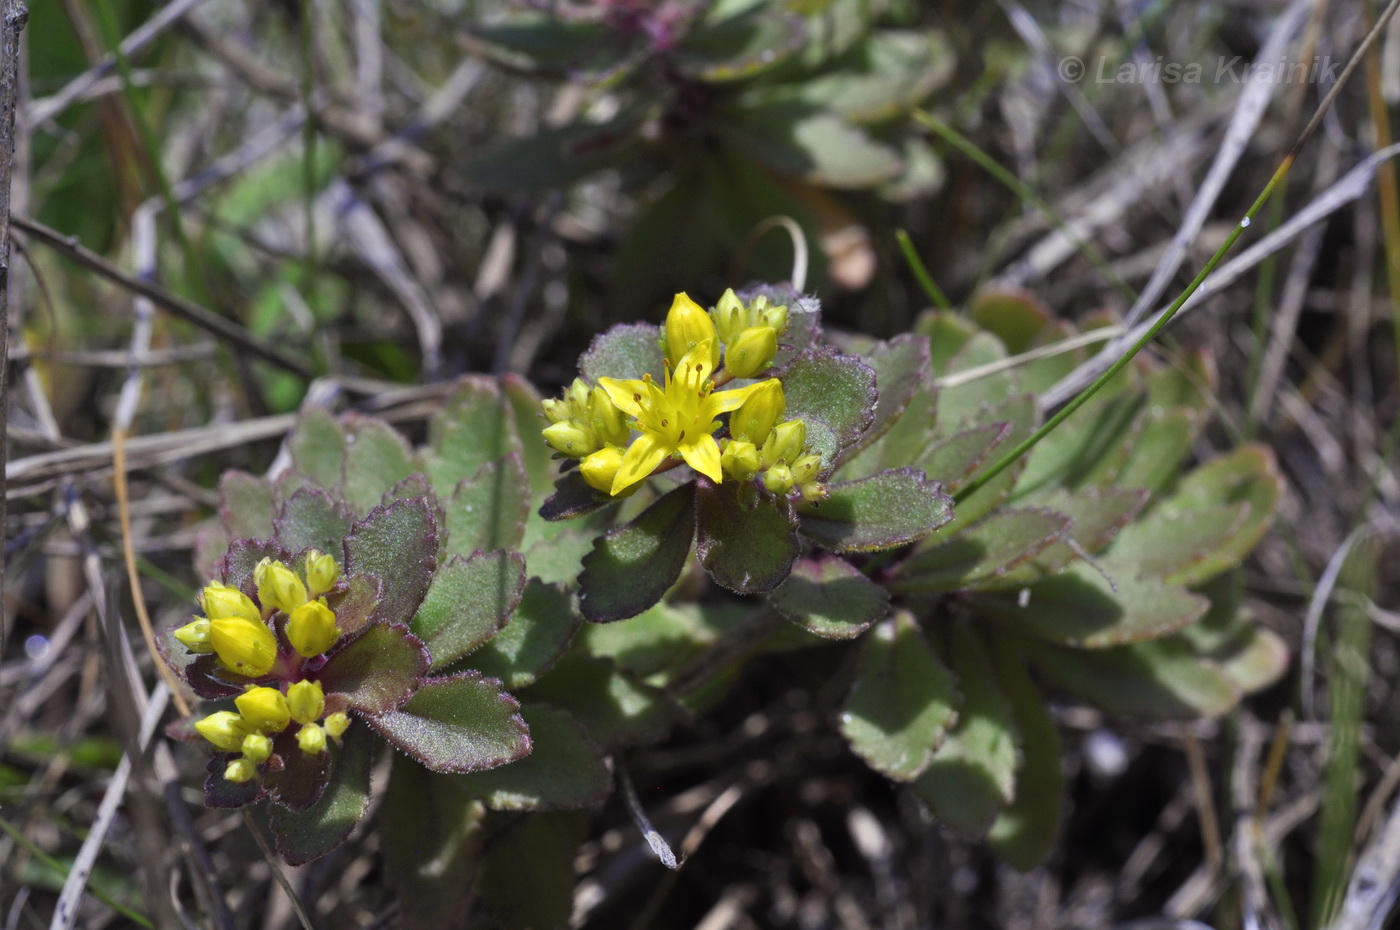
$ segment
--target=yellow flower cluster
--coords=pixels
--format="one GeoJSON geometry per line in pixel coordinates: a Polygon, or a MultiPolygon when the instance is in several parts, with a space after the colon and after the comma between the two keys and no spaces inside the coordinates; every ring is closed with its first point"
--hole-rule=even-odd
{"type": "Polygon", "coordinates": [[[728,289],[710,314],[683,293],[677,294],[667,315],[662,338],[665,354],[664,382],[659,387],[648,374],[638,381],[603,377],[592,389],[577,378],[561,399],[544,401],[544,415],[550,422],[543,432],[546,443],[564,455],[580,459],[580,473],[591,487],[621,497],[635,491],[646,477],[682,461],[719,484],[726,475],[738,481],[760,477],[768,491],[784,495],[796,488],[806,497],[820,497],[826,493],[816,478],[821,459],[805,451],[805,425],[799,420],[778,424],[785,403],[780,382],[772,378],[740,388],[716,390],[733,379],[749,379],[770,367],[787,322],[787,307],[772,305],[762,296],[746,306],[728,289]],[[721,427],[719,415],[731,412],[730,437],[718,441],[714,435],[721,427]]]}
{"type": "Polygon", "coordinates": [[[325,698],[321,686],[314,681],[302,680],[290,685],[285,693],[274,687],[251,687],[235,699],[236,711],[218,711],[195,723],[196,731],[221,751],[240,753],[240,757],[229,762],[224,774],[229,781],[241,783],[255,778],[261,765],[269,760],[273,751],[272,734],[282,733],[293,721],[300,725],[296,737],[299,749],[309,755],[325,752],[327,737],[339,740],[351,721],[345,712],[333,713],[318,723],[324,711],[325,698]]]}

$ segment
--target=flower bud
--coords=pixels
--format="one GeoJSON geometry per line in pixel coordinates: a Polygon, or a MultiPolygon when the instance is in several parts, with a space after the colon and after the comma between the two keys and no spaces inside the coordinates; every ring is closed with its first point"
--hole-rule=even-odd
{"type": "Polygon", "coordinates": [[[777,331],[767,326],[745,328],[728,346],[725,355],[726,370],[735,378],[751,378],[770,366],[777,349],[777,331]]]}
{"type": "Polygon", "coordinates": [[[739,408],[730,415],[729,429],[731,437],[747,441],[761,447],[785,410],[785,398],[780,382],[776,379],[769,379],[754,387],[752,392],[739,408]]]}
{"type": "Polygon", "coordinates": [[[277,660],[277,642],[271,630],[260,620],[252,620],[241,617],[232,617],[224,619],[210,619],[210,642],[221,663],[229,670],[243,676],[255,678],[267,674],[277,660]]]}
{"type": "Polygon", "coordinates": [[[784,495],[791,491],[793,484],[793,477],[790,468],[783,464],[777,464],[768,468],[763,475],[763,482],[766,489],[770,492],[777,495],[784,495]]]}
{"type": "Polygon", "coordinates": [[[819,455],[809,452],[800,456],[792,463],[791,468],[795,482],[800,485],[810,481],[816,477],[821,468],[821,459],[819,455]]]}
{"type": "Polygon", "coordinates": [[[344,734],[351,722],[348,714],[344,712],[338,712],[327,716],[323,724],[323,728],[329,736],[337,740],[344,734]]]}
{"type": "Polygon", "coordinates": [[[805,422],[800,419],[777,424],[768,436],[763,447],[763,465],[770,468],[779,463],[786,464],[794,462],[802,454],[806,438],[805,422]]]}
{"type": "Polygon", "coordinates": [[[743,440],[730,440],[721,454],[721,467],[725,475],[739,481],[748,480],[759,472],[761,465],[761,457],[758,449],[753,443],[743,440]]]}
{"type": "Polygon", "coordinates": [[[316,754],[326,751],[326,731],[319,725],[312,723],[302,726],[296,735],[298,745],[302,751],[308,754],[316,754]]]}
{"type": "Polygon", "coordinates": [[[292,611],[286,626],[287,637],[296,652],[307,658],[319,655],[331,648],[339,637],[335,614],[322,600],[308,602],[292,611]]]}
{"type": "Polygon", "coordinates": [[[774,329],[776,333],[781,334],[786,330],[788,315],[788,308],[784,305],[770,305],[766,297],[760,296],[753,302],[749,319],[750,325],[758,325],[767,326],[774,329]]]}
{"type": "Polygon", "coordinates": [[[258,764],[266,761],[270,757],[273,747],[271,739],[265,735],[259,733],[246,736],[241,745],[242,757],[253,763],[258,764]]]}
{"type": "Polygon", "coordinates": [[[251,599],[236,588],[217,582],[211,582],[200,594],[199,601],[207,617],[212,620],[240,617],[261,622],[262,615],[251,599]]]}
{"type": "Polygon", "coordinates": [[[597,450],[599,446],[598,440],[592,429],[574,420],[564,420],[546,427],[542,433],[547,444],[560,453],[575,458],[581,458],[597,450]]]}
{"type": "Polygon", "coordinates": [[[818,502],[827,499],[830,493],[827,485],[819,481],[814,480],[799,484],[799,491],[804,501],[811,502],[818,502]]]}
{"type": "Polygon", "coordinates": [[[313,599],[326,593],[333,587],[340,576],[340,568],[333,556],[313,549],[306,554],[305,570],[307,581],[308,597],[313,599]]]}
{"type": "Polygon", "coordinates": [[[304,724],[313,722],[321,716],[324,708],[324,693],[320,683],[308,680],[302,680],[291,685],[288,689],[286,697],[291,717],[299,723],[304,724]]]}
{"type": "Polygon", "coordinates": [[[250,732],[250,727],[238,714],[230,711],[218,711],[196,722],[193,726],[198,733],[220,750],[229,751],[237,751],[241,748],[243,740],[250,732]]]}
{"type": "Polygon", "coordinates": [[[720,340],[727,344],[732,342],[737,335],[747,324],[745,308],[733,290],[728,288],[716,304],[713,313],[714,324],[720,340]]]}
{"type": "Polygon", "coordinates": [[[255,763],[246,758],[239,758],[230,762],[223,773],[226,780],[236,783],[244,783],[257,777],[257,768],[255,763]]]}
{"type": "Polygon", "coordinates": [[[707,361],[707,372],[713,372],[719,363],[719,342],[714,324],[707,313],[684,293],[679,293],[675,297],[666,319],[664,330],[666,358],[672,367],[677,366],[687,353],[707,340],[711,343],[707,361]]]}
{"type": "Polygon", "coordinates": [[[206,618],[197,618],[193,621],[175,630],[172,635],[192,653],[199,654],[211,654],[214,650],[209,638],[210,628],[210,621],[206,618]]]}
{"type": "Polygon", "coordinates": [[[613,446],[608,446],[589,455],[580,463],[580,471],[586,483],[598,491],[610,492],[615,477],[622,463],[624,455],[622,450],[613,446]]]}
{"type": "Polygon", "coordinates": [[[589,409],[590,422],[599,440],[603,443],[626,446],[630,438],[630,431],[625,414],[614,403],[605,390],[600,387],[595,387],[590,394],[589,409]]]}
{"type": "Polygon", "coordinates": [[[550,398],[543,400],[541,405],[545,418],[552,424],[567,420],[571,417],[565,401],[550,398]]]}
{"type": "Polygon", "coordinates": [[[302,581],[293,571],[280,561],[265,558],[259,562],[254,571],[254,578],[260,602],[265,609],[273,608],[288,613],[305,603],[307,599],[306,588],[302,581]]]}
{"type": "Polygon", "coordinates": [[[279,690],[269,687],[256,687],[244,692],[235,699],[235,703],[245,723],[253,729],[269,732],[279,732],[287,727],[291,716],[287,700],[279,690]]]}

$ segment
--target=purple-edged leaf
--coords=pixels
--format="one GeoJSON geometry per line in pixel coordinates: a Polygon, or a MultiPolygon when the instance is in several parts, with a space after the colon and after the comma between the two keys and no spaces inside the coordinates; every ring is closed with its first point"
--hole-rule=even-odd
{"type": "Polygon", "coordinates": [[[664,370],[659,328],[653,324],[638,323],[615,326],[595,337],[590,347],[579,359],[579,370],[584,379],[594,385],[602,377],[621,379],[640,379],[647,373],[659,383],[663,380],[664,370]]]}
{"type": "Polygon", "coordinates": [[[774,368],[784,366],[797,355],[821,342],[822,336],[820,300],[816,296],[798,294],[789,284],[761,284],[737,290],[737,296],[747,304],[760,296],[766,297],[772,304],[788,307],[788,318],[786,331],[779,338],[779,348],[772,363],[774,368]]]}
{"type": "Polygon", "coordinates": [[[283,505],[274,523],[276,539],[292,552],[298,552],[308,547],[313,547],[338,559],[343,558],[343,543],[353,522],[353,514],[326,492],[312,487],[303,487],[294,493],[283,505]]]}
{"type": "MultiPolygon", "coordinates": [[[[862,359],[875,372],[878,395],[871,424],[859,437],[856,443],[842,452],[841,461],[849,460],[859,450],[864,449],[886,434],[904,414],[929,377],[929,346],[927,337],[914,334],[904,334],[884,342],[877,342],[862,359]]],[[[907,460],[899,464],[913,464],[907,460]]],[[[931,421],[923,426],[931,426],[931,421]]]]}
{"type": "Polygon", "coordinates": [[[768,601],[783,615],[812,633],[830,639],[853,639],[887,615],[889,610],[889,595],[883,587],[871,581],[844,559],[823,556],[798,561],[787,579],[769,595],[768,601]]]}
{"type": "Polygon", "coordinates": [[[365,572],[377,575],[382,583],[381,598],[373,617],[374,621],[407,623],[420,603],[435,569],[438,544],[437,530],[428,502],[422,499],[395,502],[374,509],[362,520],[353,525],[350,534],[345,540],[345,574],[350,575],[365,572]]]}
{"type": "Polygon", "coordinates": [[[233,809],[246,806],[260,800],[265,793],[261,782],[256,779],[240,783],[230,782],[224,776],[227,765],[241,756],[235,753],[215,752],[206,765],[206,776],[204,784],[205,803],[207,807],[218,809],[233,809]]]}
{"type": "Polygon", "coordinates": [[[928,476],[942,483],[949,492],[956,492],[971,475],[992,461],[996,453],[1010,448],[1006,441],[1013,431],[1010,422],[993,422],[985,425],[972,427],[938,442],[911,459],[909,464],[924,470],[928,476]]]}
{"type": "Polygon", "coordinates": [[[525,582],[525,561],[518,553],[498,551],[475,552],[469,558],[455,557],[436,572],[430,587],[411,624],[412,632],[425,642],[431,655],[431,670],[439,670],[470,653],[497,634],[507,623],[520,601],[525,582]]]}
{"type": "Polygon", "coordinates": [[[532,578],[526,585],[513,618],[499,633],[464,661],[489,677],[500,679],[506,688],[514,690],[529,685],[546,672],[566,649],[582,621],[574,609],[571,594],[561,586],[548,584],[532,578]]]}
{"type": "Polygon", "coordinates": [[[366,627],[362,633],[329,656],[318,677],[326,696],[326,712],[330,713],[353,709],[369,714],[384,713],[405,704],[430,666],[430,657],[422,641],[402,625],[381,623],[366,627]]]}
{"type": "Polygon", "coordinates": [[[613,529],[596,541],[593,550],[583,560],[583,570],[579,577],[581,611],[586,619],[597,622],[608,622],[635,616],[658,601],[675,582],[689,554],[695,530],[695,486],[692,481],[667,493],[631,522],[613,529]]]}
{"type": "Polygon", "coordinates": [[[305,407],[287,441],[293,469],[316,485],[329,490],[336,487],[342,482],[346,442],[344,431],[333,415],[324,407],[305,407]]]}
{"type": "Polygon", "coordinates": [[[437,526],[441,529],[445,520],[445,511],[428,479],[424,474],[415,472],[394,484],[382,497],[378,503],[386,505],[398,500],[426,499],[433,514],[437,526]]]}
{"type": "Polygon", "coordinates": [[[559,477],[555,484],[555,492],[547,498],[539,510],[539,515],[548,521],[555,522],[582,516],[617,502],[614,498],[589,486],[578,471],[571,471],[559,477]]]}
{"type": "Polygon", "coordinates": [[[568,711],[536,703],[524,705],[521,714],[529,728],[534,749],[529,756],[492,770],[454,777],[457,783],[493,810],[546,810],[584,807],[602,800],[611,790],[612,774],[603,762],[601,750],[568,711]]]}
{"type": "Polygon", "coordinates": [[[263,781],[269,798],[277,804],[295,812],[306,812],[321,798],[327,786],[330,768],[330,752],[308,753],[301,750],[295,737],[296,726],[289,728],[273,736],[273,757],[282,759],[281,767],[275,767],[270,763],[263,766],[263,781]]]}
{"type": "Polygon", "coordinates": [[[220,500],[219,516],[230,538],[253,538],[264,539],[272,537],[274,505],[271,486],[269,482],[243,471],[231,470],[224,472],[219,482],[220,500]]]}
{"type": "MultiPolygon", "coordinates": [[[[424,464],[434,486],[445,491],[478,473],[484,465],[520,449],[520,444],[510,432],[507,411],[497,384],[490,378],[468,375],[430,421],[427,447],[424,452],[424,464]]],[[[536,425],[536,436],[529,439],[537,439],[540,426],[536,425]]]]}
{"type": "Polygon", "coordinates": [[[1096,569],[1081,562],[1070,566],[1060,574],[1046,578],[1015,591],[974,593],[964,601],[978,612],[1015,626],[1019,630],[1055,643],[1086,649],[1102,649],[1132,642],[1164,637],[1202,618],[1210,603],[1206,599],[1182,588],[1153,579],[1137,578],[1109,567],[1115,589],[1096,569]]]}
{"type": "Polygon", "coordinates": [[[294,812],[284,807],[274,806],[269,810],[269,825],[274,835],[277,849],[284,860],[293,866],[304,864],[325,854],[345,840],[367,811],[371,795],[370,772],[374,744],[367,727],[357,722],[345,733],[340,747],[329,743],[330,765],[329,784],[317,802],[304,811],[294,812]]]}
{"type": "Polygon", "coordinates": [[[1000,644],[992,658],[1001,690],[1011,705],[1015,726],[1021,737],[1020,747],[1021,763],[1017,771],[1011,804],[995,819],[988,837],[993,848],[1015,868],[1026,871],[1040,864],[1051,853],[1060,829],[1064,784],[1060,738],[1044,697],[1026,673],[1024,659],[1005,643],[1000,644]]]}
{"type": "Polygon", "coordinates": [[[858,359],[837,353],[833,348],[806,350],[774,374],[781,379],[786,405],[785,420],[802,419],[806,424],[807,447],[820,454],[825,469],[835,464],[842,449],[854,443],[873,422],[877,397],[874,371],[858,359]]]}
{"type": "MultiPolygon", "coordinates": [[[[994,407],[984,408],[980,413],[981,423],[1009,423],[1010,432],[991,453],[959,486],[965,485],[967,480],[991,467],[1020,442],[1031,435],[1040,420],[1040,413],[1034,398],[1029,395],[1018,395],[994,407]]],[[[953,520],[941,531],[948,537],[979,520],[1008,498],[1017,484],[1026,462],[1025,456],[1021,456],[1011,465],[974,493],[958,501],[953,520]]]]}
{"type": "Polygon", "coordinates": [[[912,781],[925,770],[956,716],[959,698],[955,680],[929,646],[911,615],[899,613],[866,636],[854,687],[843,706],[840,728],[853,750],[874,769],[897,781],[912,781]]]}
{"type": "Polygon", "coordinates": [[[980,644],[964,623],[955,623],[948,634],[949,644],[944,654],[957,679],[963,698],[957,722],[922,775],[913,784],[914,793],[926,802],[936,817],[962,836],[974,839],[984,837],[1003,808],[1013,799],[1020,735],[1011,703],[1000,688],[992,665],[980,644]]]}
{"type": "Polygon", "coordinates": [[[484,836],[480,825],[485,814],[484,806],[458,789],[450,780],[434,776],[409,758],[394,757],[379,824],[387,877],[401,904],[400,922],[405,930],[439,930],[461,927],[476,889],[475,877],[484,836]]]}
{"type": "Polygon", "coordinates": [[[924,594],[980,587],[988,583],[993,584],[1017,566],[1029,561],[1067,533],[1072,521],[1067,516],[1049,510],[1033,509],[1006,509],[997,512],[945,541],[930,545],[926,542],[901,565],[898,577],[889,585],[892,591],[903,594],[924,594]]]}
{"type": "Polygon", "coordinates": [[[1234,707],[1242,696],[1239,687],[1213,662],[1198,656],[1179,636],[1160,640],[1139,642],[1112,649],[1089,652],[1028,640],[1023,645],[1028,656],[1052,682],[1114,714],[1161,719],[1219,716],[1234,707]]]}
{"type": "Polygon", "coordinates": [[[1131,392],[1117,396],[1095,397],[1049,434],[1028,454],[1026,467],[1017,485],[1015,496],[1019,498],[1059,486],[1075,489],[1086,483],[1110,483],[1123,463],[1123,454],[1131,438],[1143,401],[1139,394],[1131,392]]]}
{"type": "Polygon", "coordinates": [[[448,773],[466,773],[497,767],[530,754],[532,746],[528,728],[518,712],[520,706],[515,699],[502,691],[497,680],[484,678],[473,670],[449,677],[425,680],[406,704],[388,713],[366,718],[385,739],[432,771],[448,773]]]}
{"type": "Polygon", "coordinates": [[[613,749],[646,743],[659,739],[684,717],[684,711],[661,690],[641,682],[616,666],[612,660],[571,651],[560,657],[554,668],[529,689],[527,699],[532,703],[537,700],[568,708],[571,714],[584,726],[591,738],[606,748],[613,749]]]}
{"type": "Polygon", "coordinates": [[[343,589],[327,597],[328,604],[336,614],[337,626],[342,636],[348,638],[370,623],[381,597],[382,584],[377,575],[366,573],[360,573],[343,580],[343,589]]]}
{"type": "Polygon", "coordinates": [[[741,594],[759,593],[771,590],[782,582],[801,552],[794,509],[788,500],[759,491],[751,482],[730,481],[716,486],[701,478],[696,494],[697,555],[712,578],[722,586],[741,594]]]}
{"type": "Polygon", "coordinates": [[[1193,410],[1177,409],[1159,413],[1150,409],[1144,413],[1144,420],[1118,472],[1116,480],[1121,485],[1144,488],[1153,492],[1159,492],[1180,473],[1181,466],[1189,455],[1205,417],[1193,410]]]}
{"type": "Polygon", "coordinates": [[[883,435],[842,465],[838,476],[844,480],[866,477],[886,469],[910,466],[922,468],[920,457],[934,442],[937,407],[937,389],[930,374],[917,386],[902,414],[894,421],[883,435]]]}
{"type": "Polygon", "coordinates": [[[250,684],[265,683],[265,679],[252,679],[227,671],[215,655],[203,655],[195,657],[185,665],[183,672],[184,679],[198,697],[205,700],[215,700],[240,694],[250,684]]]}
{"type": "Polygon", "coordinates": [[[279,559],[285,561],[291,557],[292,553],[269,540],[237,539],[231,543],[227,552],[219,564],[219,572],[225,584],[236,588],[256,601],[256,586],[253,580],[253,574],[257,564],[264,558],[279,559]]]}
{"type": "MultiPolygon", "coordinates": [[[[1053,542],[1031,559],[981,584],[983,589],[1002,589],[1020,587],[1063,570],[1068,565],[1080,559],[1083,553],[1096,553],[1109,543],[1120,530],[1131,522],[1149,498],[1149,494],[1145,489],[1088,486],[1073,492],[1058,488],[1052,494],[1036,497],[1037,502],[1049,505],[1050,509],[1073,520],[1068,532],[1061,540],[1053,542]]],[[[1143,574],[1138,566],[1126,561],[1122,564],[1131,575],[1143,574]]]]}
{"type": "Polygon", "coordinates": [[[459,482],[446,509],[446,539],[441,554],[442,558],[469,555],[476,550],[517,549],[522,542],[531,505],[530,488],[520,454],[512,453],[500,459],[482,465],[475,475],[459,482]]]}
{"type": "Polygon", "coordinates": [[[485,855],[477,886],[493,920],[490,925],[508,930],[523,930],[568,927],[572,910],[576,880],[575,863],[579,847],[589,834],[589,818],[584,812],[556,811],[533,815],[493,840],[485,855]]]}
{"type": "Polygon", "coordinates": [[[952,519],[952,500],[937,482],[929,481],[922,472],[907,468],[882,472],[867,478],[829,485],[830,495],[824,502],[800,504],[801,532],[814,543],[837,552],[866,552],[894,548],[927,536],[952,519]]]}
{"type": "Polygon", "coordinates": [[[1116,565],[1129,566],[1146,576],[1175,580],[1181,576],[1188,576],[1188,584],[1202,582],[1217,572],[1212,571],[1202,577],[1194,577],[1196,566],[1203,563],[1209,568],[1216,561],[1213,557],[1232,540],[1249,516],[1250,506],[1245,502],[1197,509],[1183,509],[1168,501],[1156,507],[1135,523],[1125,528],[1114,541],[1108,555],[1116,565]]]}
{"type": "Polygon", "coordinates": [[[346,444],[344,467],[344,494],[347,501],[360,513],[379,505],[386,492],[417,470],[410,447],[399,433],[381,420],[351,412],[342,418],[346,444]]]}

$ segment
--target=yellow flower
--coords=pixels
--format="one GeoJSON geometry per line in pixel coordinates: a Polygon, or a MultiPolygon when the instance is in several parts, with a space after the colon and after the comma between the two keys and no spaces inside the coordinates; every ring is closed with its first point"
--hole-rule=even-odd
{"type": "Polygon", "coordinates": [[[286,628],[287,637],[294,649],[303,657],[310,658],[326,652],[339,638],[335,613],[321,600],[307,602],[291,611],[286,628]]]}
{"type": "Polygon", "coordinates": [[[296,735],[299,748],[307,754],[316,754],[326,751],[326,731],[319,725],[313,723],[302,726],[296,735]]]}
{"type": "Polygon", "coordinates": [[[769,468],[764,472],[763,481],[766,489],[776,495],[784,495],[791,491],[793,484],[793,476],[789,467],[780,463],[769,468]]]}
{"type": "Polygon", "coordinates": [[[580,472],[586,483],[597,490],[607,492],[611,490],[616,475],[624,459],[624,452],[615,446],[608,446],[585,457],[580,464],[580,472]]]}
{"type": "Polygon", "coordinates": [[[610,489],[613,496],[648,477],[668,456],[678,454],[694,469],[717,483],[722,482],[721,453],[713,434],[719,425],[716,417],[739,407],[767,381],[739,389],[714,393],[709,378],[717,355],[713,339],[706,339],[693,347],[672,371],[667,370],[664,390],[647,377],[642,380],[600,379],[600,385],[619,408],[636,419],[633,426],[642,433],[627,449],[610,489]]]}
{"type": "Polygon", "coordinates": [[[210,640],[210,621],[206,618],[197,618],[193,621],[175,630],[173,635],[180,642],[193,654],[211,654],[214,650],[210,640]]]}
{"type": "Polygon", "coordinates": [[[760,447],[764,444],[773,428],[785,411],[785,398],[780,382],[774,378],[762,383],[737,410],[730,416],[730,434],[734,439],[745,440],[760,447]]]}
{"type": "Polygon", "coordinates": [[[318,683],[303,679],[291,685],[286,695],[291,717],[301,724],[311,723],[320,717],[324,707],[324,695],[322,687],[318,683]]]}
{"type": "Polygon", "coordinates": [[[566,392],[563,400],[547,400],[543,402],[544,413],[550,424],[542,432],[547,444],[562,454],[576,458],[583,458],[598,450],[605,444],[626,445],[630,435],[623,413],[617,409],[605,392],[596,387],[589,389],[582,380],[576,378],[566,392]]]}
{"type": "Polygon", "coordinates": [[[731,439],[727,444],[721,456],[721,466],[725,475],[736,480],[748,480],[758,473],[761,467],[761,458],[758,449],[752,442],[731,439]]]}
{"type": "Polygon", "coordinates": [[[217,582],[210,582],[202,591],[198,599],[209,620],[216,620],[240,617],[261,622],[262,615],[251,599],[236,588],[217,582]]]}
{"type": "Polygon", "coordinates": [[[326,717],[323,725],[326,732],[329,736],[337,740],[344,734],[351,722],[349,716],[344,712],[337,712],[326,717]]]}
{"type": "Polygon", "coordinates": [[[272,632],[260,619],[254,620],[242,616],[210,620],[210,642],[221,663],[229,670],[247,677],[259,677],[269,672],[277,660],[277,642],[272,632]]]}
{"type": "Polygon", "coordinates": [[[732,376],[738,378],[750,378],[767,368],[772,362],[777,350],[777,331],[771,327],[763,326],[744,328],[728,346],[725,353],[725,368],[732,376]]]}
{"type": "Polygon", "coordinates": [[[246,758],[239,758],[230,762],[225,770],[224,777],[229,781],[237,783],[243,783],[254,779],[257,775],[257,768],[254,762],[246,758]]]}
{"type": "Polygon", "coordinates": [[[245,738],[252,731],[247,723],[236,713],[229,711],[218,711],[196,722],[193,727],[203,737],[219,749],[232,752],[240,749],[245,738]]]}
{"type": "Polygon", "coordinates": [[[305,567],[307,580],[308,598],[316,598],[326,593],[334,586],[340,575],[340,568],[332,556],[313,549],[307,552],[305,567]]]}
{"type": "Polygon", "coordinates": [[[242,741],[241,748],[243,757],[254,764],[265,762],[271,756],[273,746],[270,738],[262,734],[250,734],[242,741]]]}
{"type": "Polygon", "coordinates": [[[262,606],[266,609],[274,608],[289,614],[307,601],[307,590],[301,579],[282,562],[268,558],[263,558],[254,569],[254,579],[262,606]]]}
{"type": "Polygon", "coordinates": [[[288,726],[291,716],[287,700],[279,690],[269,687],[257,687],[244,692],[235,698],[235,703],[245,723],[254,729],[270,732],[279,732],[288,726]]]}
{"type": "Polygon", "coordinates": [[[765,467],[770,468],[778,464],[787,465],[796,461],[803,452],[806,439],[806,429],[805,422],[801,420],[794,420],[779,424],[773,428],[763,446],[762,453],[762,460],[765,467]]]}
{"type": "Polygon", "coordinates": [[[680,361],[702,344],[708,343],[707,352],[700,358],[707,364],[705,370],[712,373],[719,363],[720,353],[720,344],[714,324],[707,313],[684,293],[677,293],[667,315],[664,331],[667,361],[677,370],[680,366],[680,361]]]}

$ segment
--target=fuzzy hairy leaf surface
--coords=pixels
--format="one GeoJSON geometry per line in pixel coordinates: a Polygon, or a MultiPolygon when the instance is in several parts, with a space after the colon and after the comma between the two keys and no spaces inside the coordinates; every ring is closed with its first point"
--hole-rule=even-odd
{"type": "Polygon", "coordinates": [[[373,745],[368,728],[355,724],[345,733],[341,746],[329,745],[327,751],[330,755],[329,784],[317,802],[303,812],[294,812],[282,807],[273,807],[269,813],[269,822],[279,854],[291,865],[300,865],[322,856],[345,840],[367,811],[371,796],[370,773],[373,745]]]}
{"type": "Polygon", "coordinates": [[[370,572],[381,580],[380,599],[373,616],[374,621],[406,623],[410,621],[430,583],[437,561],[438,537],[436,523],[428,502],[422,498],[414,500],[401,500],[375,508],[362,520],[354,524],[344,543],[346,575],[370,572]]]}
{"type": "Polygon", "coordinates": [[[219,486],[220,505],[219,512],[221,521],[230,538],[248,538],[267,539],[273,535],[273,516],[275,509],[271,487],[266,481],[246,472],[230,470],[221,475],[219,486]]]}
{"type": "Polygon", "coordinates": [[[712,578],[722,586],[741,594],[762,593],[777,587],[788,574],[801,552],[795,511],[790,501],[760,491],[750,482],[728,481],[717,486],[702,478],[696,490],[697,555],[712,578]]]}
{"type": "Polygon", "coordinates": [[[295,553],[311,547],[342,560],[344,539],[348,535],[354,518],[352,512],[328,493],[315,487],[307,486],[299,489],[284,502],[274,522],[275,533],[279,542],[295,553]]]}
{"type": "Polygon", "coordinates": [[[874,371],[858,359],[837,353],[834,349],[823,348],[804,351],[775,373],[782,383],[786,406],[785,420],[802,419],[807,425],[807,446],[821,455],[824,468],[831,468],[837,461],[841,450],[854,443],[873,422],[877,396],[874,371]]]}
{"type": "Polygon", "coordinates": [[[346,448],[346,437],[341,425],[329,411],[322,407],[308,406],[301,411],[296,425],[287,440],[293,469],[316,485],[326,489],[337,488],[342,481],[346,448]]]}
{"type": "Polygon", "coordinates": [[[812,541],[833,551],[847,553],[876,551],[893,548],[926,537],[953,518],[952,500],[938,483],[930,481],[922,472],[907,468],[882,472],[867,478],[829,485],[829,498],[819,503],[804,503],[797,508],[801,518],[801,532],[812,541]]]}
{"type": "Polygon", "coordinates": [[[366,627],[362,633],[329,656],[319,678],[326,695],[327,713],[351,709],[370,714],[385,713],[403,704],[413,692],[428,669],[430,657],[422,641],[404,625],[378,623],[366,627]]]}
{"type": "Polygon", "coordinates": [[[932,593],[979,587],[1002,578],[1015,567],[1032,559],[1067,533],[1073,523],[1069,517],[1051,510],[1027,508],[999,510],[944,542],[922,546],[901,565],[898,578],[891,583],[892,590],[906,594],[932,593]]]}
{"type": "Polygon", "coordinates": [[[496,635],[507,623],[521,599],[525,583],[525,561],[518,553],[498,551],[476,552],[466,559],[456,555],[436,572],[429,588],[410,625],[411,631],[425,642],[431,655],[431,670],[439,670],[468,654],[496,635]]]}
{"type": "Polygon", "coordinates": [[[849,639],[857,636],[889,614],[889,595],[884,588],[872,581],[844,559],[821,556],[798,561],[786,581],[769,595],[769,602],[785,617],[812,633],[828,639],[849,639]]]}
{"type": "Polygon", "coordinates": [[[352,413],[341,418],[346,442],[344,464],[344,498],[361,514],[380,504],[386,492],[418,470],[410,448],[402,436],[386,423],[377,419],[352,413]]]}
{"type": "Polygon", "coordinates": [[[612,775],[602,759],[602,752],[572,715],[562,709],[539,703],[530,703],[522,706],[521,715],[529,728],[534,749],[529,756],[491,770],[453,777],[461,788],[493,810],[547,810],[585,807],[602,800],[611,791],[612,775]]]}
{"type": "Polygon", "coordinates": [[[384,738],[433,772],[466,773],[492,768],[522,758],[532,750],[528,728],[518,712],[519,702],[501,690],[500,683],[469,670],[450,677],[424,680],[409,700],[394,711],[365,718],[384,738]]]}
{"type": "Polygon", "coordinates": [[[517,549],[522,544],[531,506],[530,488],[521,456],[517,453],[511,453],[500,459],[483,464],[473,476],[458,483],[445,509],[447,534],[441,555],[446,558],[456,555],[467,556],[476,550],[517,549]]]}
{"type": "Polygon", "coordinates": [[[658,601],[676,581],[689,553],[695,533],[695,484],[687,483],[667,493],[631,522],[615,528],[596,540],[593,550],[583,560],[583,570],[579,577],[580,605],[585,619],[597,622],[608,622],[635,616],[658,601]]]}
{"type": "Polygon", "coordinates": [[[660,329],[653,324],[638,323],[615,326],[595,337],[590,347],[579,359],[579,369],[582,376],[589,384],[596,384],[601,377],[609,377],[621,380],[637,380],[648,374],[659,384],[663,382],[664,372],[663,355],[660,343],[660,329]]]}
{"type": "Polygon", "coordinates": [[[514,615],[501,631],[468,657],[466,663],[490,677],[500,679],[508,689],[517,689],[529,685],[546,672],[564,651],[582,622],[574,608],[571,594],[560,585],[547,584],[533,577],[527,582],[514,615]]]}

